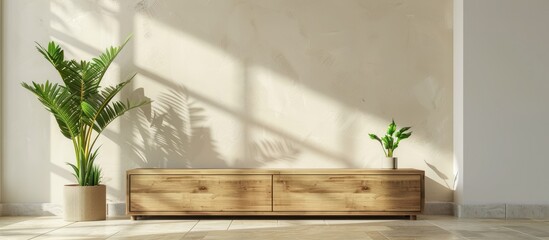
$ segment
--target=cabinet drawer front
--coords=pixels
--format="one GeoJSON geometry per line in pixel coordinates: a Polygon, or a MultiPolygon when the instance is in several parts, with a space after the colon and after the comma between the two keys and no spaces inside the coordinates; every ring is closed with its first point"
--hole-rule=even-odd
{"type": "Polygon", "coordinates": [[[207,211],[211,212],[220,211],[272,211],[272,204],[271,200],[272,194],[272,175],[131,175],[129,180],[130,182],[130,211],[171,211],[175,212],[186,211],[207,211]]]}
{"type": "Polygon", "coordinates": [[[274,176],[273,195],[273,211],[421,211],[422,185],[422,179],[421,175],[282,175],[278,176],[274,176]]]}

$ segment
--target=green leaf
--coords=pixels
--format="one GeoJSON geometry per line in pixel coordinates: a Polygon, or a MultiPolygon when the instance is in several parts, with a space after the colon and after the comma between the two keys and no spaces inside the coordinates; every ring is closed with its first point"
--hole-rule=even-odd
{"type": "Polygon", "coordinates": [[[390,149],[390,139],[388,135],[386,135],[382,138],[381,139],[382,141],[385,149],[390,149]]]}
{"type": "Polygon", "coordinates": [[[94,184],[94,179],[98,176],[94,176],[100,173],[95,172],[95,168],[97,168],[97,167],[94,162],[95,162],[96,156],[97,158],[99,148],[98,148],[93,151],[93,152],[88,158],[86,167],[84,171],[85,172],[84,174],[83,181],[86,185],[93,186],[98,184],[94,184]]]}
{"type": "Polygon", "coordinates": [[[68,163],[66,164],[72,167],[70,168],[72,168],[74,173],[73,172],[73,176],[78,180],[79,185],[81,185],[83,184],[80,184],[79,169],[74,164],[68,163]]]}
{"type": "Polygon", "coordinates": [[[389,125],[387,131],[387,135],[388,135],[392,136],[395,131],[396,131],[396,127],[397,127],[393,119],[392,121],[389,125]]]}
{"type": "Polygon", "coordinates": [[[95,80],[96,78],[98,84],[101,82],[106,72],[107,71],[114,60],[122,50],[132,37],[130,35],[121,46],[107,48],[103,53],[99,55],[99,57],[92,59],[93,64],[92,65],[93,68],[97,70],[95,77],[95,80]]]}
{"type": "Polygon", "coordinates": [[[410,129],[412,127],[405,127],[401,128],[398,132],[403,133],[410,129]]]}
{"type": "Polygon", "coordinates": [[[411,136],[412,132],[408,133],[405,133],[401,134],[400,139],[405,139],[411,136]]]}
{"type": "Polygon", "coordinates": [[[64,59],[64,51],[54,42],[52,41],[48,43],[48,47],[47,49],[35,42],[37,50],[56,68],[60,65],[65,62],[64,59]]]}
{"type": "Polygon", "coordinates": [[[146,100],[141,102],[135,103],[131,103],[127,100],[126,103],[119,101],[114,102],[104,108],[104,110],[100,112],[96,119],[97,127],[98,125],[99,132],[101,132],[113,121],[124,114],[128,111],[132,109],[137,108],[150,103],[150,101],[146,100]]]}
{"type": "Polygon", "coordinates": [[[91,118],[94,116],[97,110],[91,105],[88,102],[84,101],[81,104],[82,110],[86,117],[91,118]]]}
{"type": "Polygon", "coordinates": [[[369,135],[371,139],[379,141],[381,141],[379,137],[377,135],[373,134],[370,133],[369,135]]]}
{"type": "Polygon", "coordinates": [[[53,114],[63,135],[68,138],[71,139],[80,133],[80,126],[79,122],[80,118],[80,110],[79,105],[65,87],[47,81],[43,84],[40,84],[33,82],[31,86],[26,83],[22,83],[22,86],[35,94],[40,102],[44,105],[47,110],[53,114]]]}

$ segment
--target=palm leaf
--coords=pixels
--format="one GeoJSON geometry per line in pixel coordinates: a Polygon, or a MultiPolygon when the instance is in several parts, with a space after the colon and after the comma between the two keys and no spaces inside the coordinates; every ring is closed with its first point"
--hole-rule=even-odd
{"type": "Polygon", "coordinates": [[[91,63],[92,68],[94,68],[96,72],[95,78],[98,84],[101,82],[106,72],[110,66],[111,64],[131,38],[131,36],[129,36],[121,46],[107,48],[104,53],[100,54],[99,57],[92,59],[92,65],[91,63]]]}
{"type": "Polygon", "coordinates": [[[97,167],[98,168],[96,164],[94,163],[96,156],[97,158],[99,148],[98,148],[94,150],[92,154],[90,154],[87,160],[87,164],[85,168],[82,169],[84,169],[83,180],[85,186],[91,186],[96,185],[98,184],[94,184],[94,179],[97,177],[94,175],[98,173],[94,171],[97,167]]]}
{"type": "Polygon", "coordinates": [[[108,107],[111,100],[132,80],[135,75],[133,75],[130,79],[119,84],[113,87],[108,87],[103,90],[100,94],[97,94],[92,97],[87,100],[89,101],[82,102],[82,107],[84,114],[83,118],[86,123],[93,128],[96,132],[100,133],[106,126],[102,126],[98,121],[98,118],[103,111],[108,107]]]}
{"type": "Polygon", "coordinates": [[[36,42],[35,42],[37,46],[36,47],[39,52],[57,69],[63,67],[62,65],[65,63],[64,56],[64,50],[63,50],[54,42],[52,41],[48,43],[48,47],[47,49],[43,47],[43,46],[36,42]]]}
{"type": "Polygon", "coordinates": [[[49,112],[53,114],[58,124],[62,134],[67,138],[71,139],[78,135],[80,130],[79,121],[79,116],[76,104],[72,96],[65,87],[47,81],[43,84],[39,84],[34,82],[32,86],[22,82],[22,86],[35,94],[49,112]]]}
{"type": "Polygon", "coordinates": [[[36,49],[52,64],[52,66],[56,69],[60,75],[67,88],[73,93],[79,92],[80,86],[80,77],[78,71],[78,64],[75,60],[68,61],[64,60],[64,51],[53,41],[49,43],[47,49],[37,43],[36,49]]]}
{"type": "Polygon", "coordinates": [[[125,103],[121,101],[117,101],[113,102],[107,106],[101,111],[96,120],[96,123],[100,133],[113,121],[127,112],[135,108],[137,108],[150,103],[150,101],[146,100],[136,103],[131,103],[128,99],[125,103]]]}
{"type": "MultiPolygon", "coordinates": [[[[79,171],[78,167],[71,163],[67,163],[67,165],[71,166],[71,167],[73,170],[74,171],[73,176],[78,180],[80,179],[79,175],[79,171]]],[[[79,186],[80,184],[81,186],[80,181],[77,181],[79,182],[79,186]]]]}

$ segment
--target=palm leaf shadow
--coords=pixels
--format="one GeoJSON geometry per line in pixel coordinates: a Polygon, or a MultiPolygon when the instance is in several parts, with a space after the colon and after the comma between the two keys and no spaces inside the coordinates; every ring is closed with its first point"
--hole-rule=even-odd
{"type": "Polygon", "coordinates": [[[216,149],[216,145],[211,136],[210,128],[203,126],[207,119],[204,108],[196,107],[196,103],[190,101],[187,91],[183,86],[179,87],[171,90],[167,93],[161,94],[157,101],[154,102],[154,108],[142,109],[138,117],[138,125],[133,138],[142,140],[142,144],[129,144],[140,160],[140,167],[175,168],[210,167],[223,167],[227,165],[220,157],[216,149]]]}

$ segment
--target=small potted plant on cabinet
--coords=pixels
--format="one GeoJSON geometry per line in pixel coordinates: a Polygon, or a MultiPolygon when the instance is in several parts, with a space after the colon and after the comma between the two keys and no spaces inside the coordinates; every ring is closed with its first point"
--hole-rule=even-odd
{"type": "Polygon", "coordinates": [[[99,148],[95,144],[99,136],[110,123],[128,111],[151,102],[146,99],[133,103],[128,100],[124,101],[117,101],[113,98],[132,80],[133,76],[127,80],[114,86],[103,87],[99,85],[109,67],[128,41],[129,37],[122,46],[109,48],[98,57],[88,61],[65,60],[63,49],[53,41],[48,44],[47,48],[37,43],[37,49],[58,72],[63,83],[59,84],[48,81],[44,83],[22,83],[23,87],[34,93],[47,110],[52,113],[63,135],[72,141],[75,157],[75,163],[67,163],[73,169],[77,184],[64,185],[64,218],[68,221],[78,221],[101,220],[106,219],[106,186],[100,184],[101,178],[101,168],[95,163],[99,148]]]}
{"type": "Polygon", "coordinates": [[[411,136],[412,132],[408,132],[412,127],[404,127],[397,131],[397,126],[393,120],[389,125],[387,130],[386,135],[381,138],[375,134],[369,133],[370,138],[379,142],[386,157],[386,159],[381,166],[384,168],[398,169],[398,159],[393,155],[396,148],[398,148],[400,141],[407,138],[411,136]]]}

